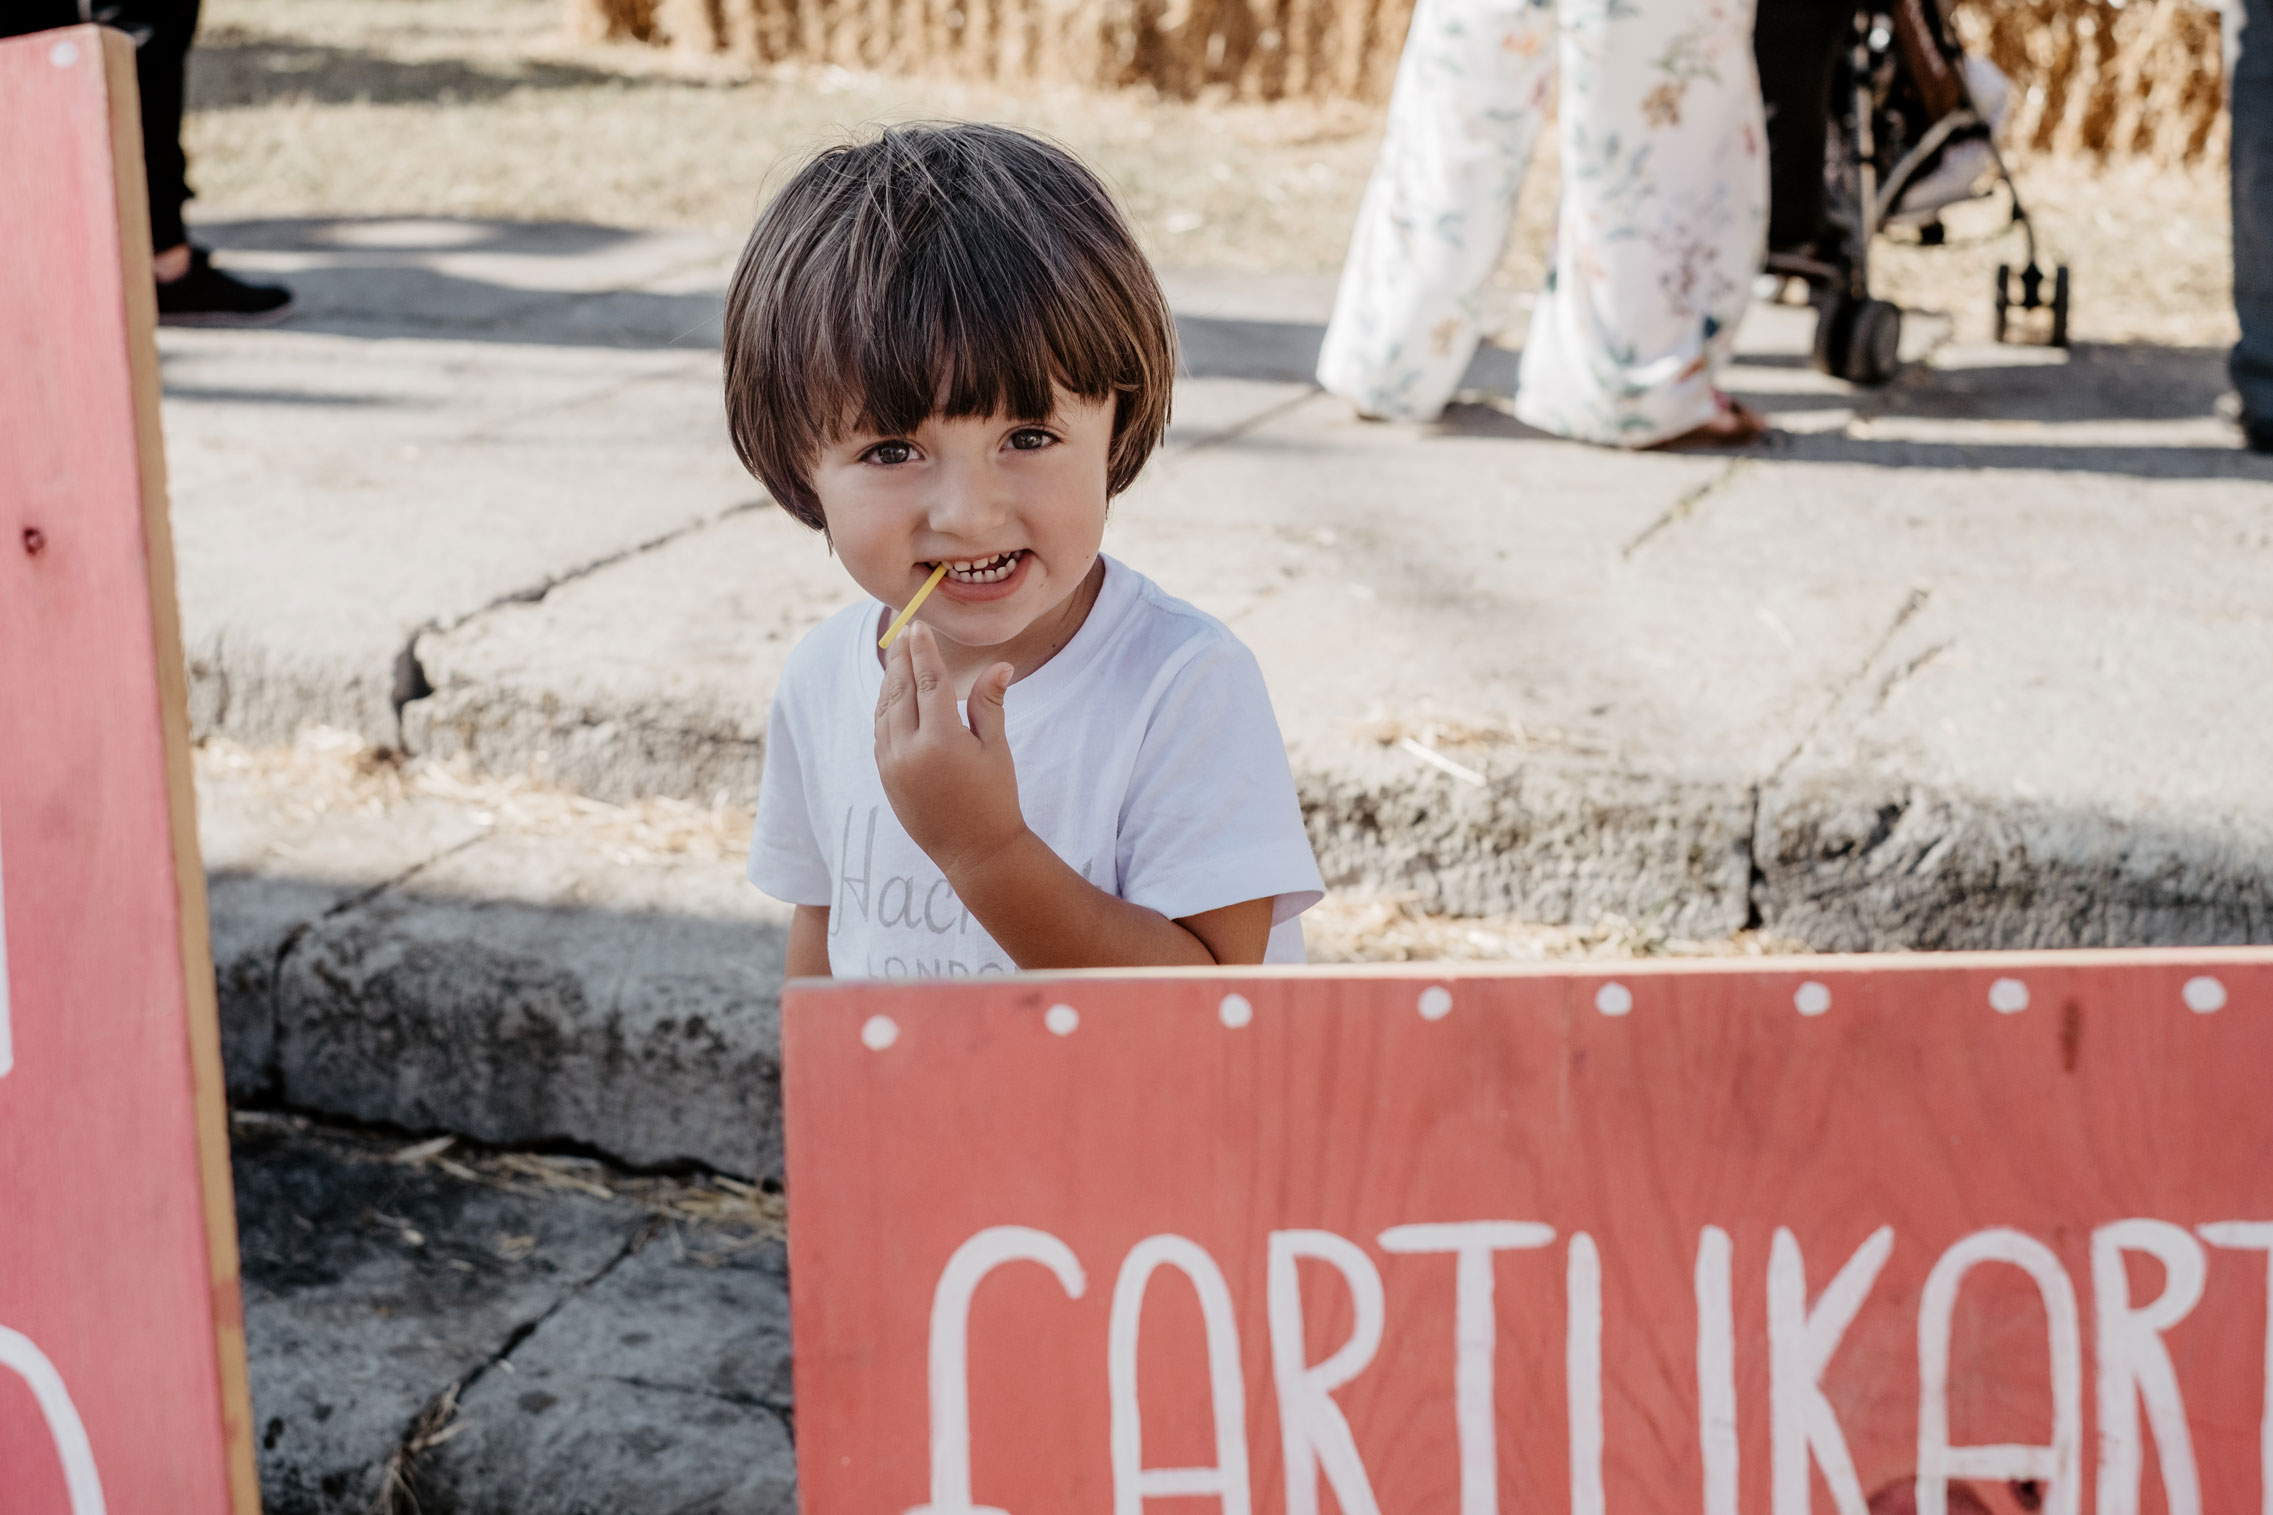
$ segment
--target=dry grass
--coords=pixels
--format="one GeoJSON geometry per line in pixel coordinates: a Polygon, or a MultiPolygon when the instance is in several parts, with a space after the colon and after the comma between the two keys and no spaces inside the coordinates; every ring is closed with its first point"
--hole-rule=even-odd
{"type": "Polygon", "coordinates": [[[290,747],[252,748],[216,737],[199,743],[195,764],[201,779],[227,781],[241,790],[249,786],[282,815],[309,820],[329,814],[378,814],[412,800],[438,801],[468,809],[475,824],[503,833],[577,837],[621,865],[682,859],[730,865],[744,857],[754,817],[752,811],[728,805],[709,807],[660,796],[622,806],[592,799],[528,774],[498,776],[476,773],[462,758],[443,762],[373,748],[357,734],[331,728],[307,728],[290,747]]]}
{"type": "Polygon", "coordinates": [[[1102,95],[1064,87],[1019,88],[803,66],[758,71],[626,45],[572,44],[546,0],[212,0],[193,68],[189,145],[203,208],[270,215],[457,215],[744,231],[769,187],[814,148],[878,122],[940,117],[993,119],[1065,141],[1113,183],[1157,259],[1165,265],[1247,269],[1322,269],[1336,266],[1378,141],[1378,111],[1344,102],[1282,106],[1158,102],[1136,91],[1102,95]]]}

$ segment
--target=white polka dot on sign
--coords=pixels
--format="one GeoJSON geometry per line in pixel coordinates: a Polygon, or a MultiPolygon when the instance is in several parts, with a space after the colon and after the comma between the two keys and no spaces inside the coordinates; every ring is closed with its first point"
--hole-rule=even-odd
{"type": "Polygon", "coordinates": [[[2012,1014],[2025,1010],[2030,1005],[2030,995],[2027,986],[2020,980],[2009,978],[2001,978],[1994,981],[1989,989],[1988,1000],[1991,1007],[1999,1013],[2012,1014]]]}
{"type": "Polygon", "coordinates": [[[872,1050],[879,1051],[887,1049],[897,1041],[900,1029],[891,1018],[883,1015],[876,1015],[869,1018],[863,1025],[860,1033],[863,1044],[872,1050]]]}
{"type": "Polygon", "coordinates": [[[1251,1023],[1254,1013],[1252,1005],[1244,996],[1235,993],[1224,996],[1219,1006],[1219,1018],[1224,1026],[1234,1029],[1243,1028],[1251,1023]]]}
{"type": "Polygon", "coordinates": [[[2182,998],[2187,1007],[2198,1014],[2209,1014],[2221,1009],[2227,1004],[2227,992],[2221,981],[2213,977],[2200,976],[2187,980],[2182,989],[2182,998]]]}
{"type": "Polygon", "coordinates": [[[49,52],[49,59],[52,65],[59,68],[69,68],[77,62],[79,55],[77,44],[67,40],[55,43],[49,52]]]}
{"type": "Polygon", "coordinates": [[[1794,996],[1795,1007],[1801,1015],[1810,1017],[1819,1016],[1827,1012],[1831,1005],[1832,997],[1829,988],[1820,982],[1809,981],[1801,984],[1794,996]]]}
{"type": "Polygon", "coordinates": [[[1449,990],[1441,986],[1431,986],[1422,991],[1418,1000],[1418,1011],[1423,1018],[1432,1022],[1443,1019],[1453,1007],[1453,998],[1449,990]]]}
{"type": "Polygon", "coordinates": [[[1621,983],[1611,982],[1603,985],[1598,989],[1594,1001],[1596,1009],[1605,1016],[1625,1016],[1633,1008],[1633,997],[1631,991],[1621,983]]]}
{"type": "Polygon", "coordinates": [[[1079,1026],[1079,1014],[1071,1005],[1058,1004],[1050,1007],[1045,1013],[1044,1024],[1053,1034],[1063,1037],[1071,1034],[1079,1026]]]}

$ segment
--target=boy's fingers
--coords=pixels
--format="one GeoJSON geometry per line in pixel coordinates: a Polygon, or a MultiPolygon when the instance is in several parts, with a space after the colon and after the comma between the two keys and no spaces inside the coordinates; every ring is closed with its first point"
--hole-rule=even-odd
{"type": "Polygon", "coordinates": [[[974,684],[968,703],[969,726],[985,747],[992,749],[1002,741],[1005,728],[1004,703],[1007,689],[1015,670],[1010,663],[999,663],[988,668],[974,684]]]}
{"type": "Polygon", "coordinates": [[[915,676],[907,647],[911,638],[904,634],[886,654],[885,675],[877,712],[877,728],[879,740],[912,735],[918,726],[917,701],[915,697],[915,676]]]}
{"type": "Polygon", "coordinates": [[[902,640],[908,644],[914,697],[910,702],[917,726],[933,726],[942,733],[959,724],[953,683],[933,634],[928,627],[919,622],[912,625],[902,640]]]}

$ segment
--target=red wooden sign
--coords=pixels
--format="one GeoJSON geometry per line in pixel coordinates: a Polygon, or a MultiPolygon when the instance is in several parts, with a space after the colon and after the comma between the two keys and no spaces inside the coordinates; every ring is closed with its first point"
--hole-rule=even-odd
{"type": "Polygon", "coordinates": [[[2050,1511],[2272,1512],[2273,952],[2209,951],[1630,964],[1506,971],[1117,976],[792,988],[784,1003],[799,1447],[805,1515],[1145,1515],[1145,1511],[1370,1515],[2050,1511]]]}
{"type": "Polygon", "coordinates": [[[154,299],[131,48],[121,34],[84,26],[0,42],[0,1510],[27,1515],[252,1515],[257,1512],[212,976],[189,776],[186,712],[159,439],[154,299]]]}

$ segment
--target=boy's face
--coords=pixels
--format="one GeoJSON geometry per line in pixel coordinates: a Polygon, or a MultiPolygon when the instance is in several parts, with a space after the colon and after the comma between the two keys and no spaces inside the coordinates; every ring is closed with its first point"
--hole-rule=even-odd
{"type": "Polygon", "coordinates": [[[919,613],[949,652],[1007,649],[1031,628],[1044,632],[1096,563],[1106,514],[1108,463],[1115,412],[1111,400],[1085,401],[1058,388],[1056,411],[1042,423],[994,417],[947,419],[935,414],[909,435],[855,432],[826,447],[810,473],[837,552],[857,584],[888,605],[905,606],[943,560],[952,566],[919,613]]]}

